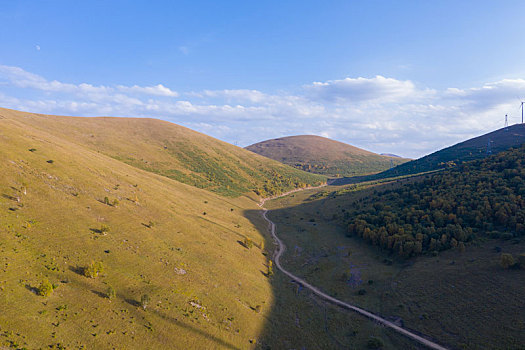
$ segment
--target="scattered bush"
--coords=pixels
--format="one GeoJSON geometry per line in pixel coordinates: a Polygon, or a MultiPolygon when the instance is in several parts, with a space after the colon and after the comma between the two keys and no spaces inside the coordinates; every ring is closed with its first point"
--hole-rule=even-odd
{"type": "Polygon", "coordinates": [[[119,203],[118,199],[114,199],[111,205],[114,207],[116,207],[120,204],[119,203]]]}
{"type": "Polygon", "coordinates": [[[243,243],[246,248],[251,249],[253,246],[253,242],[250,238],[246,237],[245,236],[244,242],[245,243],[243,243]]]}
{"type": "Polygon", "coordinates": [[[516,261],[512,255],[513,254],[506,253],[502,253],[500,259],[500,264],[504,269],[508,269],[512,267],[516,264],[516,261]]]}
{"type": "Polygon", "coordinates": [[[30,152],[34,152],[38,150],[34,148],[30,148],[29,150],[30,152]]]}
{"type": "Polygon", "coordinates": [[[54,163],[54,160],[47,160],[47,163],[51,164],[54,163]]]}
{"type": "Polygon", "coordinates": [[[39,295],[46,297],[51,295],[54,289],[52,284],[50,283],[48,279],[44,279],[39,286],[37,290],[39,295]]]}
{"type": "Polygon", "coordinates": [[[359,295],[361,296],[366,294],[368,292],[364,289],[360,289],[358,292],[358,296],[359,295]]]}
{"type": "Polygon", "coordinates": [[[111,300],[112,298],[113,300],[116,296],[116,292],[115,290],[112,286],[108,286],[106,293],[106,297],[111,300]]]}
{"type": "Polygon", "coordinates": [[[104,267],[102,262],[96,262],[92,261],[91,264],[83,269],[83,275],[86,277],[91,278],[95,278],[97,277],[104,272],[104,267]]]}
{"type": "Polygon", "coordinates": [[[149,295],[145,294],[141,296],[140,305],[145,311],[150,301],[150,299],[149,295]]]}
{"type": "Polygon", "coordinates": [[[110,227],[107,225],[103,224],[99,230],[101,234],[105,234],[104,235],[110,232],[110,227]]]}
{"type": "Polygon", "coordinates": [[[268,265],[268,276],[272,276],[274,274],[273,269],[273,261],[271,260],[269,260],[268,265]]]}

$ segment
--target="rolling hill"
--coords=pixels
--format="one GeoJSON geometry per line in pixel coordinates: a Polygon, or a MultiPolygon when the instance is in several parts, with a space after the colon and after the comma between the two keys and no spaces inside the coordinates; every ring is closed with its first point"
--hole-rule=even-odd
{"type": "Polygon", "coordinates": [[[485,158],[488,154],[495,154],[513,147],[519,146],[525,142],[525,124],[517,124],[507,128],[503,128],[465,141],[438,151],[418,159],[397,166],[374,176],[371,178],[383,178],[400,176],[430,171],[450,167],[468,161],[485,158]]]}
{"type": "Polygon", "coordinates": [[[0,109],[0,114],[16,123],[42,131],[59,138],[90,149],[140,169],[155,173],[196,187],[206,189],[226,196],[235,197],[251,191],[263,196],[275,194],[295,188],[319,184],[325,181],[325,177],[307,173],[254,154],[243,149],[175,124],[155,119],[137,118],[121,118],[99,117],[95,118],[51,116],[0,109]]]}
{"type": "Polygon", "coordinates": [[[303,181],[311,184],[323,178],[305,173],[173,124],[146,119],[53,117],[1,109],[0,115],[0,285],[0,347],[25,348],[83,348],[100,349],[123,348],[253,348],[275,300],[270,281],[261,271],[267,270],[263,234],[268,226],[260,218],[254,189],[268,185],[268,191],[282,191],[303,181]],[[203,189],[174,180],[179,176],[189,184],[193,178],[203,189]],[[184,157],[182,150],[189,149],[199,155],[184,157]],[[219,167],[227,166],[229,172],[221,176],[219,167]],[[242,244],[246,240],[253,242],[251,250],[242,244]],[[169,176],[172,169],[185,175],[169,176]],[[278,179],[292,177],[292,183],[278,179]],[[191,163],[200,160],[199,166],[191,163]]]}
{"type": "Polygon", "coordinates": [[[261,155],[308,172],[332,176],[352,176],[369,174],[382,171],[391,167],[391,164],[396,165],[404,163],[409,160],[403,158],[379,155],[347,144],[322,137],[313,135],[302,135],[279,138],[260,142],[246,147],[246,149],[261,155]]]}

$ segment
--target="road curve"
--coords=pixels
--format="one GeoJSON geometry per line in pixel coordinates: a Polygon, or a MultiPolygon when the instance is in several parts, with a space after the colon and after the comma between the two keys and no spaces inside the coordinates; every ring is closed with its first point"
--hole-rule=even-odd
{"type": "Polygon", "coordinates": [[[274,262],[278,269],[290,278],[313,292],[313,293],[326,300],[347,309],[352,310],[358,313],[384,325],[403,335],[424,345],[431,349],[442,350],[446,350],[448,349],[423,337],[399,326],[383,318],[361,308],[347,303],[333,297],[325,293],[283,268],[280,263],[280,258],[285,251],[286,247],[276,234],[276,224],[267,217],[268,210],[263,207],[267,200],[279,198],[298,191],[326,186],[325,184],[317,187],[310,187],[302,189],[298,189],[287,192],[278,196],[262,199],[259,205],[262,210],[262,217],[268,222],[270,231],[278,247],[274,253],[274,262]]]}

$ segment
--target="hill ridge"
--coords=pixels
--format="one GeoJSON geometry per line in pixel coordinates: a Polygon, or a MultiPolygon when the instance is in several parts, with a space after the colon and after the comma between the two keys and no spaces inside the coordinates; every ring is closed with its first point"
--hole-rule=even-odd
{"type": "Polygon", "coordinates": [[[394,166],[402,163],[408,160],[396,157],[383,156],[340,141],[333,140],[322,136],[314,135],[294,135],[262,141],[246,147],[246,149],[253,152],[305,171],[331,176],[339,176],[362,175],[378,172],[389,168],[393,162],[394,166]]]}

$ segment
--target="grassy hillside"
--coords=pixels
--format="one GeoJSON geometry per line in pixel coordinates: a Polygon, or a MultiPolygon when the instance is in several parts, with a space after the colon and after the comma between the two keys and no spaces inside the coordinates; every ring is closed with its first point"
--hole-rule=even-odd
{"type": "Polygon", "coordinates": [[[500,129],[490,133],[474,138],[443,149],[421,158],[403,164],[375,176],[374,178],[380,178],[393,177],[424,172],[451,167],[464,162],[484,158],[489,154],[495,154],[513,147],[519,146],[525,142],[525,124],[517,124],[506,128],[500,129]]]}
{"type": "Polygon", "coordinates": [[[484,237],[503,237],[509,239],[525,236],[525,149],[525,145],[520,148],[508,150],[482,160],[463,163],[459,167],[432,175],[427,175],[426,179],[402,186],[397,189],[379,192],[368,197],[360,203],[347,208],[345,215],[348,219],[348,231],[350,235],[358,235],[368,242],[406,257],[421,254],[428,251],[436,251],[454,248],[465,250],[465,245],[484,237]]]}
{"type": "MultiPolygon", "coordinates": [[[[259,234],[267,228],[260,218],[254,201],[246,197],[226,198],[126,164],[96,150],[96,145],[81,145],[91,139],[88,120],[72,133],[71,140],[86,132],[85,140],[71,141],[55,136],[63,130],[54,130],[52,135],[43,129],[60,128],[67,119],[57,118],[53,127],[44,125],[49,118],[29,115],[20,120],[2,110],[0,120],[0,345],[15,348],[75,348],[98,349],[125,348],[197,348],[251,348],[261,331],[274,301],[269,279],[259,272],[266,269],[266,259],[259,248],[264,238],[259,234]],[[93,263],[102,263],[104,270],[95,278],[85,277],[84,272],[93,263]],[[39,296],[39,292],[46,292],[46,279],[54,286],[49,296],[39,296]],[[250,238],[256,246],[248,250],[240,242],[250,238]],[[146,309],[140,305],[144,295],[150,296],[146,309]],[[115,293],[111,300],[105,296],[111,287],[115,293]],[[252,215],[245,213],[246,208],[253,210],[252,215]],[[30,123],[37,120],[35,128],[30,123]]],[[[111,131],[103,131],[103,125],[111,125],[112,120],[102,119],[97,139],[112,139],[111,131]]],[[[124,140],[124,135],[117,133],[113,140],[124,140]]],[[[121,155],[130,154],[121,143],[121,155]]]]}
{"type": "Polygon", "coordinates": [[[278,161],[283,163],[308,172],[332,176],[352,176],[368,174],[379,172],[390,168],[391,164],[396,165],[404,163],[409,160],[403,158],[386,156],[379,155],[344,143],[313,135],[303,135],[286,137],[264,141],[245,147],[250,151],[278,161]]]}
{"type": "Polygon", "coordinates": [[[226,196],[235,197],[247,192],[255,192],[263,196],[271,195],[299,187],[319,184],[325,181],[324,177],[300,171],[237,147],[175,124],[155,119],[123,118],[88,118],[49,116],[0,109],[0,115],[19,124],[46,132],[52,135],[101,153],[135,167],[157,174],[200,188],[206,189],[226,196]]]}

